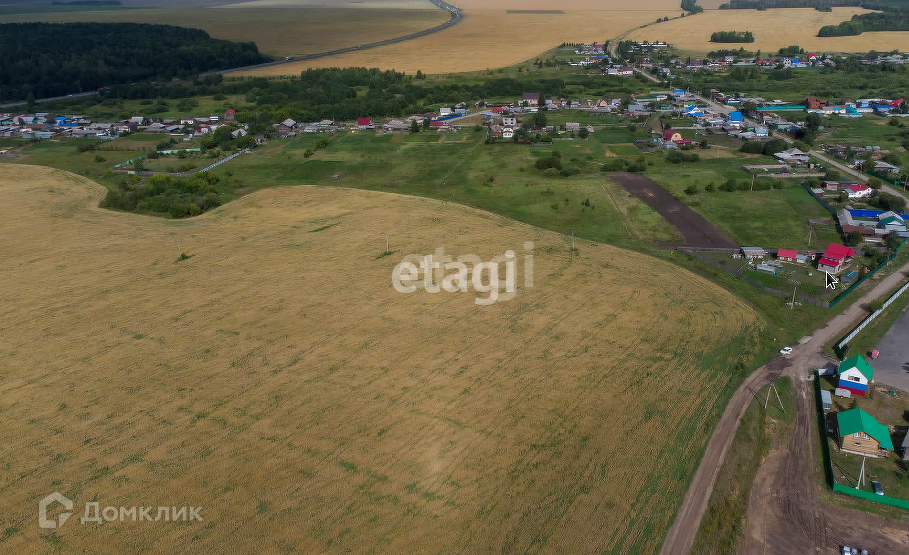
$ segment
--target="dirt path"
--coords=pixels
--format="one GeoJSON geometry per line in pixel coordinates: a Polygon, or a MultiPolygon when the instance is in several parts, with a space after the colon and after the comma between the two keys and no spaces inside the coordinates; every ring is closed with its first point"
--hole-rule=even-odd
{"type": "Polygon", "coordinates": [[[623,187],[632,195],[638,198],[652,208],[681,233],[687,246],[726,248],[737,248],[738,246],[734,241],[719,229],[699,214],[677,199],[655,182],[640,175],[624,172],[608,174],[611,179],[623,187]]]}
{"type": "MultiPolygon", "coordinates": [[[[877,283],[875,287],[813,334],[810,342],[795,347],[790,357],[779,357],[755,371],[735,392],[714,431],[701,462],[664,542],[660,555],[688,555],[711,495],[718,474],[745,410],[753,398],[750,389],[756,390],[783,373],[792,376],[798,387],[798,413],[792,448],[785,455],[770,457],[758,472],[746,523],[746,540],[743,553],[834,553],[820,550],[842,539],[830,532],[841,529],[829,525],[837,520],[824,516],[847,510],[829,506],[823,502],[817,489],[817,482],[808,472],[813,470],[810,434],[813,409],[801,379],[825,361],[818,353],[828,341],[841,335],[863,311],[864,304],[888,292],[904,279],[909,271],[909,264],[877,283]],[[795,544],[803,541],[816,550],[794,549],[795,544]],[[751,514],[760,515],[752,521],[751,514]]],[[[860,524],[865,521],[860,515],[868,516],[868,525],[881,524],[884,520],[855,511],[848,511],[849,519],[856,518],[856,532],[867,534],[870,529],[860,524]]],[[[876,553],[900,553],[895,535],[887,548],[876,553]]],[[[895,530],[909,530],[909,523],[892,523],[888,525],[895,530]]],[[[879,539],[863,541],[863,545],[875,545],[886,540],[879,539]]]]}

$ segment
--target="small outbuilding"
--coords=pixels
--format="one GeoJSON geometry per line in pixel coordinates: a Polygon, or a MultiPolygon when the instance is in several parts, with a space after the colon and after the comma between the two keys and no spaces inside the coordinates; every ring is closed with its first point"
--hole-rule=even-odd
{"type": "Polygon", "coordinates": [[[829,411],[832,406],[832,397],[830,391],[826,390],[822,390],[821,393],[822,406],[824,411],[829,411]]]}
{"type": "Polygon", "coordinates": [[[907,432],[901,446],[901,455],[903,460],[909,460],[909,429],[907,432]]]}

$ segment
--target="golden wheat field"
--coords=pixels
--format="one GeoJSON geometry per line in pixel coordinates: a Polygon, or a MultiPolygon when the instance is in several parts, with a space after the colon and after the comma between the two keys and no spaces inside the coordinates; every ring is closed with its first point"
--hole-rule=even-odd
{"type": "Polygon", "coordinates": [[[761,50],[765,53],[775,52],[780,48],[797,44],[809,51],[832,52],[865,52],[875,49],[879,51],[906,50],[909,45],[909,32],[869,32],[853,37],[834,37],[820,38],[815,36],[822,26],[849,20],[853,14],[869,12],[860,8],[834,8],[830,13],[820,12],[812,8],[760,10],[729,10],[707,11],[696,15],[657,24],[633,31],[627,38],[634,40],[664,40],[687,52],[703,53],[720,48],[736,48],[742,46],[751,51],[761,50]],[[709,43],[711,32],[723,30],[753,31],[755,38],[755,43],[740,45],[709,43]]]}
{"type": "Polygon", "coordinates": [[[433,27],[448,20],[448,13],[422,1],[422,9],[397,9],[370,2],[356,6],[382,6],[368,9],[322,8],[287,8],[273,7],[258,9],[176,8],[28,13],[0,15],[0,23],[32,21],[59,22],[79,21],[156,23],[201,28],[215,38],[256,43],[261,53],[276,56],[301,55],[348,47],[405,35],[433,27]]]}
{"type": "Polygon", "coordinates": [[[412,73],[418,70],[430,73],[444,73],[472,71],[509,66],[531,59],[564,42],[605,41],[629,29],[667,15],[660,11],[591,11],[575,10],[559,5],[564,14],[540,14],[507,13],[506,9],[466,9],[464,19],[461,23],[439,32],[400,43],[349,53],[306,61],[231,73],[230,75],[274,75],[279,70],[284,74],[297,74],[306,68],[360,66],[390,69],[412,73]]]}
{"type": "Polygon", "coordinates": [[[374,192],[303,186],[260,191],[192,220],[172,221],[96,209],[104,188],[72,173],[33,166],[3,164],[0,168],[0,282],[0,405],[4,471],[0,480],[1,550],[6,553],[68,552],[115,553],[491,553],[655,553],[725,398],[731,367],[760,331],[754,312],[724,290],[668,263],[605,245],[580,242],[574,256],[565,237],[455,204],[374,192]],[[534,241],[534,287],[520,286],[515,298],[484,307],[475,304],[475,293],[398,293],[391,285],[391,271],[406,253],[477,254],[483,261],[512,248],[521,260],[525,241],[534,241]],[[202,506],[202,522],[78,522],[90,500],[109,507],[202,506]],[[57,531],[37,527],[37,501],[55,490],[74,500],[74,516],[57,531]],[[394,254],[384,257],[386,231],[394,254]],[[177,262],[178,245],[190,258],[177,262]]]}

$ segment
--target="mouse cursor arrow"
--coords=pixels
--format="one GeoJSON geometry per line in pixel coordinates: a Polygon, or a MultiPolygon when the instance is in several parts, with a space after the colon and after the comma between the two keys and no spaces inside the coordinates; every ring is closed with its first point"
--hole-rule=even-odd
{"type": "Polygon", "coordinates": [[[838,282],[838,279],[833,275],[825,271],[825,288],[830,289],[835,289],[838,282]]]}

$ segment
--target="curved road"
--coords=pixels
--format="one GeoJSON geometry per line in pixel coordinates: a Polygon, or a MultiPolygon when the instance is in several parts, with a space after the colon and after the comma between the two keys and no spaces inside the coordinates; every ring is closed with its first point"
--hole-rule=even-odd
{"type": "Polygon", "coordinates": [[[688,555],[709,502],[718,474],[747,407],[754,399],[753,392],[783,374],[792,376],[796,380],[810,370],[814,358],[828,341],[840,335],[864,312],[863,305],[872,300],[891,291],[905,276],[909,268],[908,264],[878,283],[873,288],[822,327],[814,332],[809,342],[795,347],[792,355],[788,357],[779,357],[758,369],[744,381],[731,398],[712,435],[693,479],[666,537],[659,555],[688,555]]]}
{"type": "Polygon", "coordinates": [[[208,74],[225,73],[271,66],[276,66],[287,63],[307,60],[363,50],[396,43],[405,41],[424,36],[446,29],[462,21],[463,15],[460,9],[442,0],[428,0],[435,5],[449,12],[450,20],[435,27],[404,36],[356,46],[300,56],[291,56],[283,60],[210,72],[208,74]]]}

